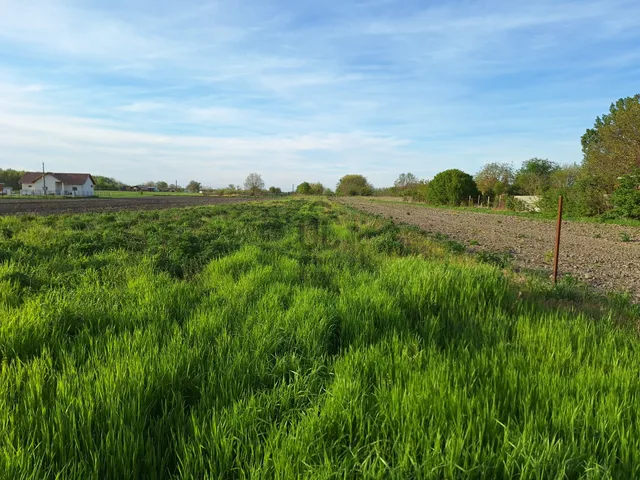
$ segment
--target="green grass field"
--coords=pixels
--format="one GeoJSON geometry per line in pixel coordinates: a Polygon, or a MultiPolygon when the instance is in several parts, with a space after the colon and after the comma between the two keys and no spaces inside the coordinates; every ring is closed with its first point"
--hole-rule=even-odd
{"type": "Polygon", "coordinates": [[[601,299],[567,283],[553,289],[545,282],[477,261],[408,227],[401,227],[324,200],[292,200],[147,212],[37,217],[0,217],[0,478],[381,478],[640,478],[640,344],[637,337],[638,308],[622,298],[601,299]]]}

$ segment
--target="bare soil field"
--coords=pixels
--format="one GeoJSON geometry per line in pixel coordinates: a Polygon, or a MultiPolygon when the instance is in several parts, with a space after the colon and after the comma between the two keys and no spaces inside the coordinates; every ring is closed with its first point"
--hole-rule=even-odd
{"type": "MultiPolygon", "coordinates": [[[[397,222],[415,225],[429,232],[444,234],[455,240],[464,243],[470,251],[508,252],[512,254],[517,267],[552,272],[552,258],[555,242],[555,223],[551,222],[504,215],[496,215],[431,208],[421,205],[386,203],[374,199],[346,198],[341,201],[365,212],[386,216],[397,222]]],[[[598,289],[630,292],[640,302],[640,228],[607,224],[569,222],[563,222],[559,274],[568,274],[598,289]]]]}
{"type": "Polygon", "coordinates": [[[207,205],[225,204],[260,200],[262,198],[221,197],[171,196],[153,196],[149,195],[138,198],[97,198],[75,199],[55,199],[39,200],[17,199],[0,199],[0,215],[31,214],[42,215],[75,213],[108,212],[126,210],[148,210],[207,205]]]}

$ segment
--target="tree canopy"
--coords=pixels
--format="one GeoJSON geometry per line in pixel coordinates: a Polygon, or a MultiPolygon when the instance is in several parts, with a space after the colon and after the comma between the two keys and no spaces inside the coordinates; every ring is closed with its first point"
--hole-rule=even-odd
{"type": "Polygon", "coordinates": [[[592,177],[609,192],[613,191],[618,179],[624,175],[632,173],[634,169],[640,167],[640,93],[634,96],[621,99],[610,105],[609,113],[596,118],[593,128],[587,130],[582,137],[582,149],[584,154],[583,165],[586,174],[592,177]]]}
{"type": "Polygon", "coordinates": [[[478,195],[478,188],[472,176],[458,169],[450,169],[436,175],[429,183],[427,193],[427,197],[430,202],[437,205],[459,205],[462,203],[466,203],[469,196],[474,197],[478,195]]]}
{"type": "Polygon", "coordinates": [[[475,180],[480,191],[485,195],[495,196],[500,195],[509,191],[513,184],[515,176],[514,170],[512,164],[493,162],[485,165],[476,175],[475,180]]]}
{"type": "Polygon", "coordinates": [[[26,172],[12,169],[0,169],[0,183],[4,184],[5,187],[10,187],[16,190],[20,190],[21,186],[19,182],[21,178],[26,172]]]}
{"type": "Polygon", "coordinates": [[[194,180],[191,180],[188,184],[186,188],[187,191],[191,193],[198,193],[201,189],[201,183],[194,180]]]}
{"type": "Polygon", "coordinates": [[[419,181],[415,175],[411,173],[401,173],[397,179],[394,183],[394,186],[398,188],[403,189],[416,185],[419,181]]]}
{"type": "Polygon", "coordinates": [[[373,194],[373,188],[366,178],[366,177],[356,174],[349,174],[342,177],[336,187],[336,194],[344,196],[369,196],[373,194]]]}
{"type": "Polygon", "coordinates": [[[253,172],[248,175],[244,183],[245,189],[251,192],[252,195],[255,195],[264,188],[264,182],[260,174],[253,172]]]}
{"type": "Polygon", "coordinates": [[[517,171],[514,184],[515,188],[519,193],[527,195],[540,195],[550,188],[551,184],[551,180],[554,173],[561,169],[560,165],[547,159],[533,158],[524,162],[521,168],[517,171]]]}
{"type": "Polygon", "coordinates": [[[296,187],[296,193],[303,195],[309,195],[311,191],[311,187],[309,183],[305,181],[300,184],[296,187]]]}

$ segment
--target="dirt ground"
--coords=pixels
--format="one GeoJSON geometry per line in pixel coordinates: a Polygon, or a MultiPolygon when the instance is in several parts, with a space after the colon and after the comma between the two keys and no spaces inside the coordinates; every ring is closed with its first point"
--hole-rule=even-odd
{"type": "MultiPolygon", "coordinates": [[[[371,199],[348,198],[341,201],[366,212],[383,215],[398,222],[416,225],[429,232],[445,234],[451,238],[465,244],[472,251],[483,250],[495,252],[508,252],[513,255],[515,266],[552,272],[552,258],[555,245],[555,223],[551,222],[504,215],[498,215],[430,208],[421,205],[386,203],[371,199]]],[[[640,302],[640,228],[606,224],[564,222],[562,227],[559,274],[569,274],[601,290],[628,291],[640,302]]]]}
{"type": "Polygon", "coordinates": [[[75,199],[48,199],[44,200],[0,199],[0,215],[31,214],[43,215],[73,213],[108,212],[126,210],[148,210],[194,206],[224,204],[260,200],[260,198],[224,197],[166,196],[153,196],[149,195],[138,198],[97,198],[75,199]]]}

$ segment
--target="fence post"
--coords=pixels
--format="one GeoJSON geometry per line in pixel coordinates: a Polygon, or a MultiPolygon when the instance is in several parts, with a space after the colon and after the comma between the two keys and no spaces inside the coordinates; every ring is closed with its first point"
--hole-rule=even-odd
{"type": "Polygon", "coordinates": [[[556,239],[554,261],[553,280],[554,286],[557,285],[557,280],[559,259],[560,239],[561,234],[563,203],[563,195],[559,196],[558,205],[557,225],[556,234],[556,239]]]}

